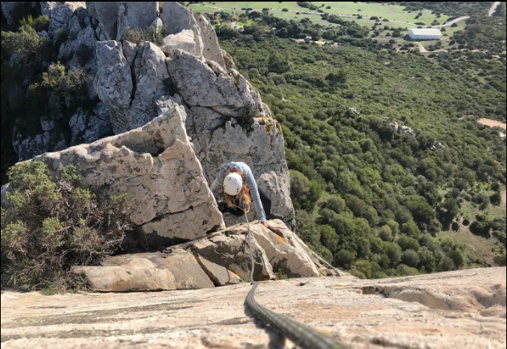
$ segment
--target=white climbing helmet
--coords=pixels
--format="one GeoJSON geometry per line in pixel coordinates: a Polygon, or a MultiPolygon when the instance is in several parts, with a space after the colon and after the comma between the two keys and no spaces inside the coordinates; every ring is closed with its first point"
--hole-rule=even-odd
{"type": "Polygon", "coordinates": [[[241,176],[237,173],[232,173],[228,174],[224,180],[224,189],[225,193],[231,196],[235,196],[239,194],[241,192],[242,186],[243,185],[241,176]]]}

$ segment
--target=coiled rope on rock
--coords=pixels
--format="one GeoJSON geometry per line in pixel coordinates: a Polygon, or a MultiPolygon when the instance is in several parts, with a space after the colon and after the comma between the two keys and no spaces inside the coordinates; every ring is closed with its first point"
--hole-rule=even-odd
{"type": "Polygon", "coordinates": [[[245,211],[245,217],[247,224],[248,231],[246,239],[250,253],[251,265],[250,279],[253,286],[249,292],[246,299],[246,303],[253,313],[267,325],[303,349],[348,349],[350,348],[338,342],[332,337],[319,332],[306,326],[267,309],[256,302],[254,295],[259,283],[254,281],[254,267],[256,263],[254,259],[252,242],[254,238],[250,229],[250,224],[247,215],[245,211]]]}

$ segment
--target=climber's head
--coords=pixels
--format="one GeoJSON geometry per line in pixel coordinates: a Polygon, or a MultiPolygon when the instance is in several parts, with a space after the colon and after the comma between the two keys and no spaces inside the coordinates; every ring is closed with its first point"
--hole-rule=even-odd
{"type": "Polygon", "coordinates": [[[238,169],[234,167],[229,167],[224,175],[224,180],[222,188],[223,190],[225,199],[230,207],[235,206],[235,201],[238,199],[243,199],[243,201],[247,206],[250,202],[250,198],[248,189],[245,185],[246,180],[246,176],[243,172],[238,169]]]}

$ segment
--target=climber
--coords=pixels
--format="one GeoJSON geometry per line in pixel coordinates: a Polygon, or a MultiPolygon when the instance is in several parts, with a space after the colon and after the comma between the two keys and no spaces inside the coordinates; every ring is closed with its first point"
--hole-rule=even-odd
{"type": "Polygon", "coordinates": [[[271,200],[257,185],[255,179],[249,166],[242,162],[231,162],[226,164],[222,165],[217,177],[211,186],[211,190],[214,194],[220,188],[225,200],[219,203],[219,210],[222,212],[228,212],[238,217],[244,215],[246,209],[247,213],[250,206],[250,191],[256,207],[257,214],[259,218],[259,222],[268,228],[267,218],[271,219],[276,218],[280,219],[281,217],[277,215],[271,214],[271,200]],[[269,214],[266,218],[266,212],[269,214]]]}

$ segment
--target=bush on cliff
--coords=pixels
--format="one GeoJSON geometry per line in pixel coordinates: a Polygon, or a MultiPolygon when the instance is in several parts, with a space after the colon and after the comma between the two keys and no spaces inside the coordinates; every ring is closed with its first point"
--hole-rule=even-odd
{"type": "Polygon", "coordinates": [[[8,204],[2,205],[1,220],[1,255],[2,259],[1,276],[2,287],[10,287],[22,291],[28,291],[40,289],[53,292],[81,286],[81,280],[71,272],[71,267],[78,265],[97,265],[103,258],[116,250],[122,243],[131,223],[128,215],[131,199],[125,194],[117,196],[106,197],[82,186],[82,176],[77,173],[74,166],[61,167],[54,175],[49,174],[46,164],[34,161],[20,164],[9,169],[10,188],[6,196],[8,204]]]}

